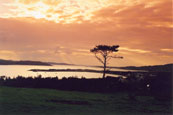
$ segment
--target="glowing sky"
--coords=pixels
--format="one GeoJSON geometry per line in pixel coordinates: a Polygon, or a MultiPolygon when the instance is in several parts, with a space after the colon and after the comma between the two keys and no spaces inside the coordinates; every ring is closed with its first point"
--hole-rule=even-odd
{"type": "Polygon", "coordinates": [[[0,0],[0,59],[29,60],[34,60],[49,61],[93,65],[99,65],[99,62],[95,59],[94,55],[89,52],[90,49],[99,44],[116,45],[120,45],[120,50],[118,54],[124,57],[124,60],[112,59],[110,65],[118,66],[135,65],[148,65],[159,64],[172,63],[173,53],[173,45],[172,30],[173,26],[172,21],[172,0],[0,0]]]}

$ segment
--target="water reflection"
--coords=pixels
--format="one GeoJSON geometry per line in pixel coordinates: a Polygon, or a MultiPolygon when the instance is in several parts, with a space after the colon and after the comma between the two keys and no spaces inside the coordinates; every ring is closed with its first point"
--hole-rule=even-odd
{"type": "MultiPolygon", "coordinates": [[[[101,73],[97,73],[81,72],[35,72],[29,71],[27,70],[34,69],[89,69],[102,70],[102,68],[92,67],[80,66],[64,65],[45,66],[37,66],[21,65],[0,65],[0,76],[4,75],[10,77],[17,77],[19,75],[27,77],[31,76],[35,76],[42,75],[44,77],[55,77],[57,76],[58,78],[67,77],[73,77],[71,76],[80,78],[82,77],[89,78],[101,78],[102,76],[102,74],[101,73]]],[[[111,70],[122,71],[126,71],[128,70],[118,69],[112,69],[111,70]]]]}

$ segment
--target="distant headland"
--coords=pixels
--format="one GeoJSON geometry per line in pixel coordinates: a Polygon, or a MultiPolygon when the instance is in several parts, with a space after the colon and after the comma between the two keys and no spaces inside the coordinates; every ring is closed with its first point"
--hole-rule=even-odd
{"type": "MultiPolygon", "coordinates": [[[[64,65],[79,66],[94,67],[102,68],[102,66],[94,66],[80,65],[72,64],[64,63],[48,62],[36,61],[24,60],[16,61],[12,60],[8,60],[0,59],[0,65],[36,65],[45,66],[60,65],[64,65]]],[[[106,68],[110,69],[117,68],[115,69],[120,69],[135,70],[140,70],[154,72],[172,72],[173,68],[173,63],[169,63],[171,64],[158,65],[144,66],[131,66],[119,67],[115,67],[109,66],[106,68]]],[[[45,70],[50,72],[52,70],[45,70]]]]}
{"type": "Polygon", "coordinates": [[[0,65],[38,65],[47,66],[51,66],[51,64],[45,62],[37,61],[20,61],[6,60],[0,59],[0,65]]]}

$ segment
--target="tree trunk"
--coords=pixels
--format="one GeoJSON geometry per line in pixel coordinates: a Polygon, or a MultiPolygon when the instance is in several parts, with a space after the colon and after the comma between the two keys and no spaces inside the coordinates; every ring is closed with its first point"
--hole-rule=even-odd
{"type": "Polygon", "coordinates": [[[104,69],[103,74],[103,78],[105,78],[106,70],[106,56],[104,59],[104,69]]]}

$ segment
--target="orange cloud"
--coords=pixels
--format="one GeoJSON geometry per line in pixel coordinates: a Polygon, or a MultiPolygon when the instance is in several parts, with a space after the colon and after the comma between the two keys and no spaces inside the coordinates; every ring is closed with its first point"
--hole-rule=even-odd
{"type": "Polygon", "coordinates": [[[0,50],[0,59],[10,59],[8,60],[13,59],[19,59],[18,55],[13,51],[9,50],[0,50]]]}
{"type": "Polygon", "coordinates": [[[2,4],[3,8],[9,10],[0,10],[0,34],[0,49],[3,50],[15,51],[17,56],[21,59],[41,60],[48,61],[62,61],[82,64],[84,63],[88,64],[88,62],[99,64],[95,59],[95,57],[88,51],[96,45],[101,44],[113,45],[120,44],[120,49],[119,54],[125,57],[123,60],[118,60],[112,61],[112,64],[128,65],[135,64],[133,65],[148,64],[159,64],[171,62],[172,42],[171,43],[172,29],[172,0],[164,0],[160,1],[156,0],[151,0],[149,1],[143,0],[89,0],[85,1],[81,0],[29,0],[15,0],[15,1],[2,4]]]}
{"type": "MultiPolygon", "coordinates": [[[[165,4],[166,7],[171,1],[169,0],[162,1],[154,0],[147,1],[145,0],[123,0],[125,1],[119,0],[89,0],[85,1],[81,0],[58,0],[60,1],[54,0],[15,0],[12,2],[7,4],[7,3],[4,5],[11,6],[11,10],[12,12],[7,14],[6,12],[3,16],[3,13],[1,17],[32,17],[37,19],[41,19],[41,18],[58,23],[81,23],[81,21],[83,21],[88,20],[92,22],[94,21],[98,22],[98,20],[110,21],[116,21],[118,18],[116,20],[111,18],[110,19],[110,15],[114,16],[119,17],[119,15],[127,17],[132,16],[137,17],[134,15],[137,15],[136,12],[132,12],[134,8],[135,9],[136,9],[144,11],[143,13],[148,10],[152,10],[154,8],[153,7],[165,4]],[[144,7],[146,10],[140,8],[144,7]],[[80,21],[78,22],[79,18],[80,16],[80,21]],[[93,13],[96,12],[98,13],[93,13]]],[[[154,12],[159,12],[160,14],[160,11],[156,9],[154,12]]]]}
{"type": "MultiPolygon", "coordinates": [[[[65,23],[71,23],[76,21],[77,19],[77,17],[83,17],[83,20],[89,20],[92,16],[92,12],[105,6],[106,5],[105,2],[106,0],[101,1],[93,0],[84,1],[80,0],[59,0],[61,1],[53,0],[36,0],[32,1],[24,0],[16,0],[12,3],[7,4],[8,6],[12,6],[16,7],[11,9],[12,11],[10,15],[10,13],[5,15],[4,16],[9,17],[32,17],[38,19],[44,18],[44,19],[56,22],[57,23],[62,23],[62,21],[65,23]]],[[[3,18],[3,14],[2,16],[3,18]]]]}
{"type": "Polygon", "coordinates": [[[161,51],[168,52],[173,52],[173,49],[161,49],[161,51]]]}
{"type": "Polygon", "coordinates": [[[132,49],[124,47],[121,47],[118,49],[131,52],[142,53],[151,53],[151,51],[144,50],[140,49],[132,49]]]}

